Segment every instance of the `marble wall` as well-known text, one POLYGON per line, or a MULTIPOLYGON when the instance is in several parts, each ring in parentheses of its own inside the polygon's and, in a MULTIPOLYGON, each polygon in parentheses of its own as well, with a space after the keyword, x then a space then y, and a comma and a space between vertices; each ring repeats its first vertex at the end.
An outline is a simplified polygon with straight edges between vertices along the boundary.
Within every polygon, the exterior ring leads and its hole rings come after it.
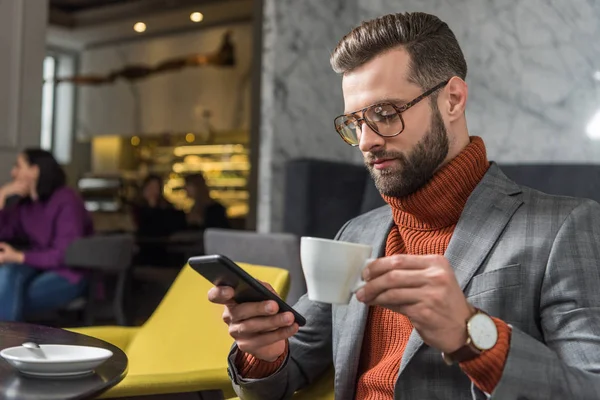
POLYGON ((343 110, 340 79, 330 68, 329 57, 332 50, 342 36, 350 30, 355 23, 357 10, 355 0, 264 0, 263 49, 261 88, 261 119, 259 173, 259 185, 257 229, 264 232, 281 230, 283 214, 283 197, 284 185, 294 183, 284 181, 284 164, 286 160, 297 158, 314 158, 351 161, 359 160, 356 150, 343 143, 333 128, 333 118, 343 110))
POLYGON ((404 0, 400 2, 396 0, 266 0, 264 28, 263 80, 259 214, 259 229, 277 231, 281 227, 283 178, 281 169, 285 160, 296 157, 309 157, 358 160, 352 149, 342 146, 331 127, 331 117, 342 109, 339 78, 330 71, 328 56, 339 39, 359 22, 392 12, 423 11, 437 15, 453 29, 464 51, 469 69, 467 81, 470 91, 467 115, 471 134, 482 136, 487 143, 490 159, 506 163, 556 162, 600 163, 600 113, 596 125, 590 123, 600 108, 600 0, 404 0))

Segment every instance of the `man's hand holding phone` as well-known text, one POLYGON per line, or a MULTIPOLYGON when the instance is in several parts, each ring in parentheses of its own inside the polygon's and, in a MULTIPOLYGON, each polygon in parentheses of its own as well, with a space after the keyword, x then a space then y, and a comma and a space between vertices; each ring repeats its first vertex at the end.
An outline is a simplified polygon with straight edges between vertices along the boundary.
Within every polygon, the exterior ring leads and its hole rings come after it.
MULTIPOLYGON (((250 302, 239 304, 233 300, 234 294, 233 288, 226 286, 219 286, 209 289, 208 298, 211 302, 224 305, 223 320, 229 327, 229 333, 236 342, 239 349, 261 360, 272 362, 285 352, 286 340, 298 332, 299 326, 295 323, 294 315, 290 312, 278 313, 279 309, 277 302, 270 300, 259 302, 250 302)), ((276 293, 268 283, 260 282, 272 292, 276 293)))

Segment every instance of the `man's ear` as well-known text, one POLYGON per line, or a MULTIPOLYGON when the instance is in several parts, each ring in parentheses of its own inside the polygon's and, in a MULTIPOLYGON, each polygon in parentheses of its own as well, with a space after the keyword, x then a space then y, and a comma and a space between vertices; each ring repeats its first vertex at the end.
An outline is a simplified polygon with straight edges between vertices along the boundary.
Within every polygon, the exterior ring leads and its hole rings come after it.
POLYGON ((445 88, 442 105, 445 112, 450 123, 463 116, 465 112, 468 95, 468 87, 465 81, 460 78, 455 76, 456 77, 451 78, 445 88))

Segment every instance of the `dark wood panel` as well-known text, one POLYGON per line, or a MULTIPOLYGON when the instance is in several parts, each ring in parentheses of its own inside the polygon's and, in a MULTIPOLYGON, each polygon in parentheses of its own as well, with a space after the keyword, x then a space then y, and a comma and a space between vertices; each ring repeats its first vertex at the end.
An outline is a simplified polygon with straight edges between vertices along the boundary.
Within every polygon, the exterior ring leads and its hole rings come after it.
POLYGON ((139 2, 143 0, 50 0, 50 4, 51 8, 59 10, 68 13, 82 11, 97 8, 119 4, 139 2))

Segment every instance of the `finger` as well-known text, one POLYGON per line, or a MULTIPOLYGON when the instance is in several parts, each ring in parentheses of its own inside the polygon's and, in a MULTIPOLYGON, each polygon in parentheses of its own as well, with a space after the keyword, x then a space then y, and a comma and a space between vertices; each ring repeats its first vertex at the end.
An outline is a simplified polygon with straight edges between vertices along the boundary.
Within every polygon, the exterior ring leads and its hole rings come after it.
POLYGON ((370 305, 392 306, 395 308, 416 304, 422 301, 425 293, 421 288, 404 288, 402 289, 391 289, 383 292, 366 303, 370 305))
POLYGON ((447 262, 443 256, 433 255, 396 255, 392 256, 380 258, 373 261, 363 270, 363 280, 368 281, 395 269, 423 269, 435 265, 447 262))
POLYGON ((269 300, 270 301, 256 302, 251 302, 239 304, 234 308, 230 310, 233 323, 238 322, 257 317, 266 316, 277 314, 279 307, 275 301, 269 300))
POLYGON ((231 323, 231 315, 230 311, 232 307, 236 307, 234 306, 225 306, 222 315, 222 320, 229 326, 231 323))
POLYGON ((260 334, 276 331, 277 329, 290 326, 294 323, 294 315, 290 312, 280 314, 271 316, 251 318, 237 323, 232 323, 229 328, 229 333, 235 340, 254 337, 260 334))
POLYGON ((251 354, 255 352, 259 349, 273 344, 282 340, 286 340, 298 332, 299 327, 296 323, 288 327, 280 328, 274 331, 256 336, 251 338, 236 340, 236 343, 239 349, 243 351, 251 354))
POLYGON ((272 286, 267 282, 263 281, 258 281, 270 291, 275 294, 279 296, 278 294, 272 286))
POLYGON ((211 288, 208 292, 208 300, 214 303, 219 304, 236 304, 233 300, 234 292, 233 288, 226 286, 217 286, 211 288))
POLYGON ((413 288, 418 288, 427 285, 429 279, 426 270, 409 270, 395 269, 368 281, 362 288, 359 300, 365 302, 369 302, 380 294, 390 289, 413 288))

